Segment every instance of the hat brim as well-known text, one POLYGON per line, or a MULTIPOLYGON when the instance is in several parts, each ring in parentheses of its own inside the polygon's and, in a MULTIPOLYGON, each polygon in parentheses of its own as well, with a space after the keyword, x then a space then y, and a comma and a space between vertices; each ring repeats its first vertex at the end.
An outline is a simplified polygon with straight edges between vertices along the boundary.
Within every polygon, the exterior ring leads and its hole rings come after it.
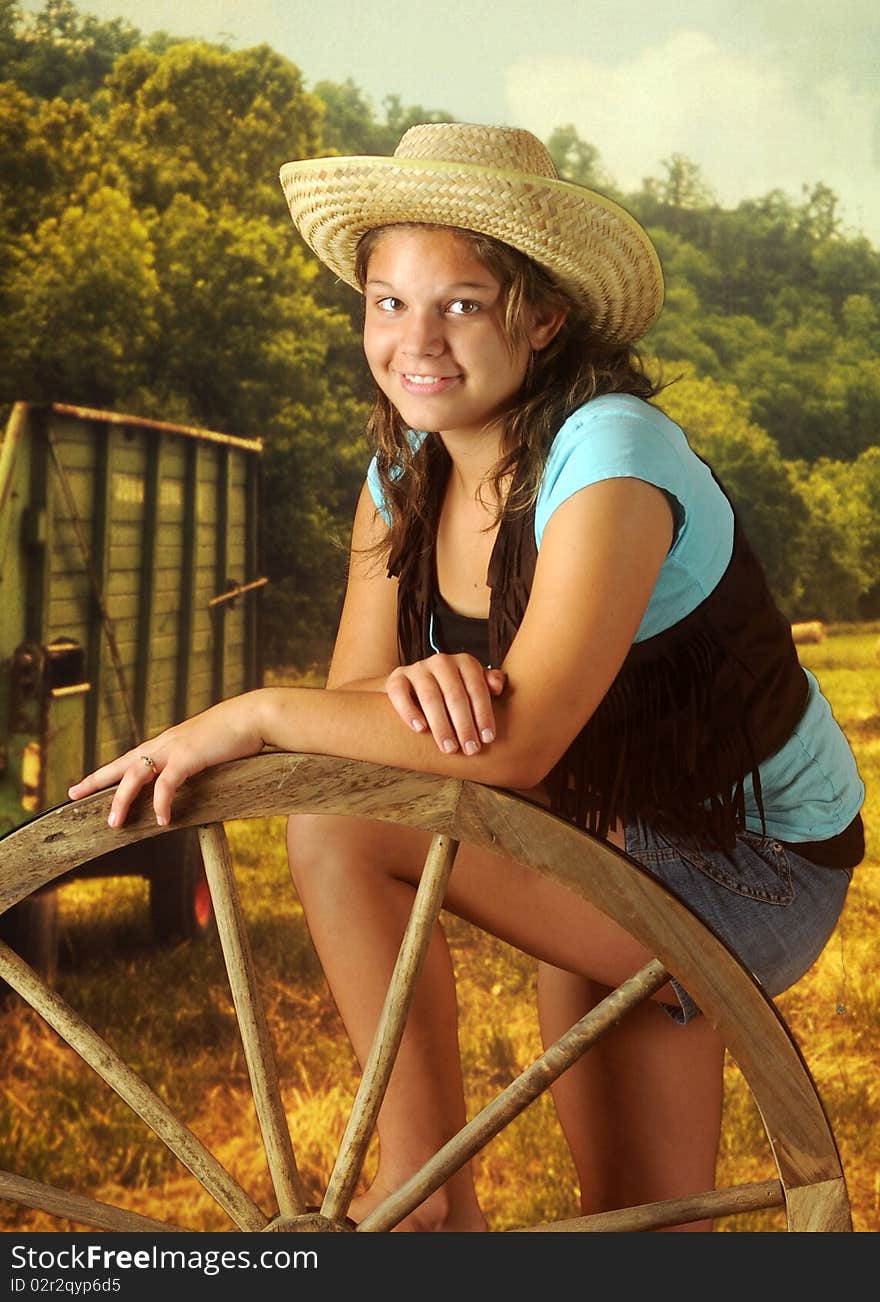
POLYGON ((450 225, 489 235, 518 249, 550 272, 567 290, 586 305, 596 334, 611 343, 628 344, 642 336, 660 313, 664 297, 663 275, 659 257, 647 233, 626 210, 605 196, 569 182, 480 165, 436 160, 364 156, 308 159, 284 164, 279 175, 293 222, 310 248, 334 274, 358 290, 355 269, 356 246, 365 232, 378 226, 408 222, 450 225))

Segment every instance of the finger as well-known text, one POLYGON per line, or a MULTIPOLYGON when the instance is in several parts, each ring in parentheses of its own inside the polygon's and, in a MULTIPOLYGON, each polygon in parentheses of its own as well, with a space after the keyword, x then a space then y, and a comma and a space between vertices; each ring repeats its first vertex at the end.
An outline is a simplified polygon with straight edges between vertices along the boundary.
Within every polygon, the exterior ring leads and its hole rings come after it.
POLYGON ((117 784, 122 778, 131 762, 132 754, 130 752, 96 770, 68 788, 68 797, 73 800, 81 799, 96 792, 117 784))
POLYGON ((507 676, 505 672, 499 669, 493 668, 488 668, 485 675, 487 684, 494 697, 502 694, 507 680, 507 676))
MULTIPOLYGON (((455 727, 451 719, 445 692, 438 681, 436 674, 441 657, 434 656, 431 670, 422 664, 409 667, 409 678, 413 692, 419 704, 428 729, 439 749, 448 754, 458 751, 459 743, 455 727)), ((459 693, 464 696, 460 678, 456 675, 459 693)))
POLYGON ((466 755, 476 754, 481 748, 481 730, 494 731, 492 707, 482 668, 474 657, 467 655, 451 657, 438 657, 431 663, 443 701, 444 710, 452 724, 458 744, 466 755))
POLYGON ((112 827, 121 827, 128 816, 131 805, 141 790, 153 780, 153 771, 135 756, 122 774, 113 796, 108 817, 108 824, 112 827))
POLYGON ((187 779, 200 769, 193 767, 181 766, 172 757, 161 770, 154 784, 153 805, 157 823, 161 826, 166 826, 171 821, 172 805, 175 794, 187 779))
POLYGON ((487 744, 495 739, 496 726, 489 675, 482 665, 472 657, 465 657, 460 666, 462 681, 467 694, 473 732, 481 744, 487 744))
POLYGON ((395 710, 405 724, 417 732, 424 732, 428 725, 415 696, 413 688, 405 672, 395 669, 386 681, 386 692, 395 710))

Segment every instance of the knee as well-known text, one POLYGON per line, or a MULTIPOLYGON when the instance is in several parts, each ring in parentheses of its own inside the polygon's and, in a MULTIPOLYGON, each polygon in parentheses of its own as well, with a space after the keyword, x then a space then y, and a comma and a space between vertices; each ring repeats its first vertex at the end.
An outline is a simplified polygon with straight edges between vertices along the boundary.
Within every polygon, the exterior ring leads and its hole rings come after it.
POLYGON ((339 848, 332 845, 335 840, 331 824, 337 821, 329 816, 310 814, 295 814, 288 817, 286 838, 288 862, 295 887, 299 890, 309 882, 313 876, 332 870, 332 863, 338 858, 339 848))
POLYGON ((302 894, 312 886, 324 892, 333 891, 338 884, 352 886, 356 878, 383 872, 392 857, 377 839, 378 834, 372 826, 362 820, 335 815, 296 814, 289 817, 287 828, 287 846, 288 862, 295 887, 302 894))
POLYGON ((359 879, 375 887, 381 879, 412 879, 412 863, 421 864, 419 835, 410 829, 353 817, 316 814, 296 814, 289 817, 287 827, 287 849, 289 866, 295 887, 301 894, 308 891, 313 882, 316 890, 333 891, 337 885, 350 890, 359 879))

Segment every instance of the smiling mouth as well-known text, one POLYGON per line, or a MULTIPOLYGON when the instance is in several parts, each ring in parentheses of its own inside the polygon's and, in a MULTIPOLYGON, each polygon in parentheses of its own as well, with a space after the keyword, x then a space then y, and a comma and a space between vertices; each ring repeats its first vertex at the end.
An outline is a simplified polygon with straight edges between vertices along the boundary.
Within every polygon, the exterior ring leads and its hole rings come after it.
POLYGON ((459 382, 461 377, 457 375, 435 375, 405 372, 400 371, 398 377, 402 388, 411 396, 432 397, 443 393, 449 388, 459 382))

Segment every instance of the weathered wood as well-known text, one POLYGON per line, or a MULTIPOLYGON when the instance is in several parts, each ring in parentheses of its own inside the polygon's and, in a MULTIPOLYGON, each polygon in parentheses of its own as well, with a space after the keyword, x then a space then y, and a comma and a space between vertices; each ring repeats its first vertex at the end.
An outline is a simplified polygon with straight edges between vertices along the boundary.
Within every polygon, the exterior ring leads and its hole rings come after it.
POLYGON ((630 1011, 667 983, 669 974, 658 962, 651 962, 606 997, 555 1042, 470 1121, 406 1182, 367 1215, 358 1226, 359 1231, 375 1232, 392 1228, 457 1171, 540 1095, 566 1070, 630 1011))
POLYGON ((405 1028, 406 1019, 440 911, 459 842, 436 834, 432 840, 422 872, 411 912, 351 1113, 330 1178, 321 1211, 329 1220, 337 1220, 346 1213, 358 1179, 405 1028))
POLYGON ((268 1219, 203 1144, 173 1113, 152 1090, 87 1023, 22 960, 4 943, 0 941, 0 977, 13 987, 154 1132, 191 1172, 242 1230, 261 1230, 268 1219))
POLYGON ((752 1091, 763 1120, 784 1186, 795 1187, 841 1178, 842 1170, 833 1135, 814 1083, 799 1048, 775 1005, 752 975, 706 926, 643 868, 613 846, 599 842, 521 799, 468 783, 459 801, 457 834, 463 839, 501 851, 549 876, 585 898, 627 930, 687 988, 710 1021, 722 1032, 727 1046, 752 1091))
MULTIPOLYGON (((301 812, 353 815, 401 823, 503 853, 567 886, 622 926, 685 985, 722 1036, 756 1099, 787 1198, 790 1226, 815 1225, 852 1229, 840 1158, 818 1092, 794 1038, 773 1003, 752 976, 707 928, 652 876, 623 854, 515 795, 472 783, 330 757, 267 752, 258 756, 211 769, 188 782, 175 801, 175 827, 301 812)), ((105 824, 112 793, 105 792, 76 804, 56 809, 9 835, 0 846, 0 910, 104 851, 161 833, 143 796, 128 827, 114 831, 105 824)), ((346 1201, 333 1194, 334 1208, 346 1201)))
POLYGON ((508 1232, 515 1233, 544 1232, 643 1232, 688 1224, 705 1219, 716 1219, 722 1216, 783 1206, 786 1200, 780 1181, 771 1180, 762 1182, 600 1213, 589 1216, 519 1228, 508 1232))
POLYGON ((0 857, 0 913, 69 870, 106 852, 180 828, 225 821, 283 815, 295 811, 379 818, 449 835, 462 782, 334 757, 267 751, 248 759, 216 766, 190 779, 175 797, 172 826, 166 830, 157 826, 150 804, 151 788, 140 795, 125 826, 116 830, 107 826, 112 790, 60 806, 9 833, 2 841, 0 857))
POLYGON ((850 1205, 845 1180, 841 1178, 807 1186, 786 1189, 786 1204, 789 1230, 799 1232, 846 1232, 852 1229, 850 1205))
POLYGON ((0 1198, 5 1200, 100 1229, 118 1232, 187 1232, 185 1227, 157 1220, 79 1195, 67 1193, 46 1185, 0 1170, 0 1198))
POLYGON ((297 1168, 282 1100, 273 1045, 257 983, 252 954, 223 824, 199 828, 198 836, 251 1084, 255 1107, 280 1215, 288 1218, 304 1211, 305 1195, 297 1168))

